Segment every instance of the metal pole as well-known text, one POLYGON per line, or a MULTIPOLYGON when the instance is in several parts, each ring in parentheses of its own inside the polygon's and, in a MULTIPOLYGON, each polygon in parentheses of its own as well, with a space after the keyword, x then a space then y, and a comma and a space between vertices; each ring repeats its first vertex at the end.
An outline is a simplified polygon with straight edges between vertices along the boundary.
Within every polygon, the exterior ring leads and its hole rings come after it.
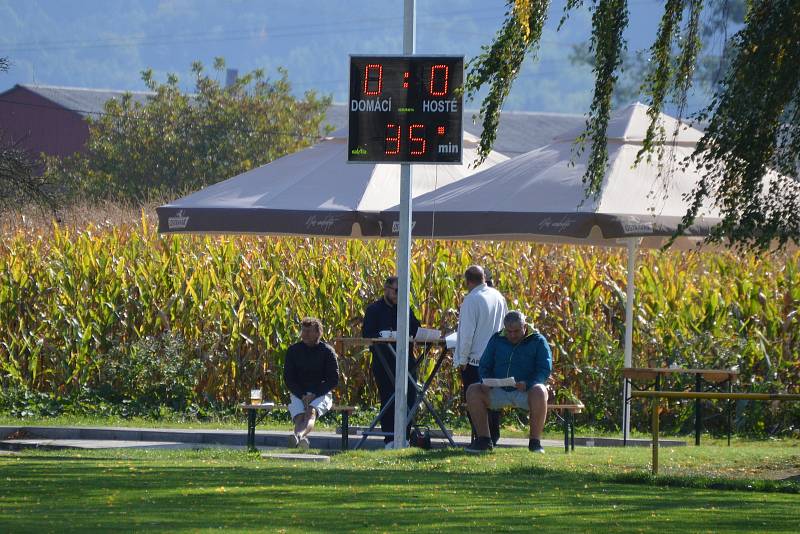
MULTIPOLYGON (((727 445, 730 446, 731 444, 732 420, 732 415, 734 404, 733 400, 729 400, 727 404, 727 445)), ((732 393, 732 379, 729 374, 728 383, 728 393, 732 393)))
MULTIPOLYGON (((702 408, 700 399, 695 399, 695 445, 698 446, 700 445, 701 434, 702 430, 702 408)), ((697 374, 696 377, 695 391, 700 392, 702 391, 702 383, 703 379, 701 374, 697 374)))
MULTIPOLYGON (((395 378, 395 410, 394 449, 405 448, 407 417, 408 354, 409 322, 409 309, 411 232, 412 190, 411 184, 412 172, 410 164, 401 164, 400 212, 400 224, 397 248, 398 293, 397 318, 397 346, 395 378)), ((415 29, 416 25, 415 0, 404 0, 403 49, 403 54, 410 55, 415 54, 415 29)))
MULTIPOLYGON (((632 367, 632 340, 635 266, 638 238, 631 238, 627 240, 628 261, 627 266, 627 288, 624 351, 624 367, 632 367)), ((623 378, 623 417, 622 426, 624 444, 629 439, 630 427, 630 381, 623 378)))
POLYGON ((652 474, 657 476, 658 472, 659 435, 659 398, 654 397, 652 401, 652 474))

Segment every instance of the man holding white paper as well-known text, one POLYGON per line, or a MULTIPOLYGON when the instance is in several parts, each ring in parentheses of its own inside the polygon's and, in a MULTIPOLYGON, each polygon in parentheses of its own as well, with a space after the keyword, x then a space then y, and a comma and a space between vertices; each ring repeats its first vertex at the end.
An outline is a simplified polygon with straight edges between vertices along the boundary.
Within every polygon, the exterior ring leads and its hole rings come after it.
MULTIPOLYGON (((464 272, 464 279, 468 292, 460 307, 456 349, 454 353, 454 364, 459 367, 462 384, 462 394, 465 402, 467 389, 481 379, 478 369, 481 357, 491 337, 502 329, 504 317, 508 311, 506 301, 502 294, 489 285, 485 270, 480 265, 472 265, 464 272)), ((498 442, 500 435, 500 412, 492 410, 489 414, 489 427, 493 445, 498 442)), ((475 425, 470 417, 473 438, 477 435, 475 425)))
POLYGON ((545 384, 552 370, 552 354, 546 338, 531 325, 526 324, 524 314, 515 310, 507 313, 503 319, 504 329, 490 338, 480 362, 479 369, 481 379, 495 379, 514 378, 514 387, 491 387, 484 383, 471 385, 467 391, 467 403, 470 416, 476 427, 477 436, 464 451, 471 453, 491 452, 493 445, 489 430, 488 410, 511 406, 529 411, 530 426, 529 451, 536 453, 545 453, 540 441, 546 418, 548 393, 545 384))

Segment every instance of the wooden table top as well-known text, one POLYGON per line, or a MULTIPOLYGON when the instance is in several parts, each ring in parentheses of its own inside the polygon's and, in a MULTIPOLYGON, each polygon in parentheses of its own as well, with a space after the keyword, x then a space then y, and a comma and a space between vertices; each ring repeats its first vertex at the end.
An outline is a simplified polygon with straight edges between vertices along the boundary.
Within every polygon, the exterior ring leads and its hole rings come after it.
POLYGON ((739 370, 727 369, 693 369, 677 367, 666 367, 664 368, 623 368, 622 373, 624 378, 645 380, 654 379, 659 375, 680 374, 689 374, 700 375, 705 380, 712 382, 722 382, 736 378, 739 374, 739 370))
MULTIPOLYGON (((332 342, 336 343, 340 343, 348 345, 369 345, 375 343, 397 343, 397 338, 384 338, 380 337, 376 338, 350 337, 337 337, 332 339, 332 342)), ((447 342, 443 337, 435 340, 429 340, 425 341, 421 340, 417 340, 410 338, 408 343, 419 344, 444 344, 447 342)))
POLYGON ((247 410, 270 410, 275 408, 275 403, 271 402, 267 402, 258 404, 245 403, 241 403, 240 408, 247 410))

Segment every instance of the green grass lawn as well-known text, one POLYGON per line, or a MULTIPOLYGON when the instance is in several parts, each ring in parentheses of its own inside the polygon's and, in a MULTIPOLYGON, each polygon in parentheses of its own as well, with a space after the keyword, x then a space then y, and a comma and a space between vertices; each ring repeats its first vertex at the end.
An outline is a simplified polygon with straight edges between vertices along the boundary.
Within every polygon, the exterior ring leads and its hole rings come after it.
POLYGON ((147 530, 152 531, 203 531, 207 530, 300 532, 365 531, 533 531, 594 532, 601 527, 613 531, 706 532, 800 532, 800 441, 789 440, 722 446, 664 448, 661 452, 663 476, 648 475, 649 449, 581 448, 569 456, 553 450, 540 457, 523 449, 501 450, 482 457, 472 457, 457 449, 351 452, 334 456, 329 464, 269 459, 230 449, 187 451, 144 450, 29 452, 0 458, 0 532, 147 530))

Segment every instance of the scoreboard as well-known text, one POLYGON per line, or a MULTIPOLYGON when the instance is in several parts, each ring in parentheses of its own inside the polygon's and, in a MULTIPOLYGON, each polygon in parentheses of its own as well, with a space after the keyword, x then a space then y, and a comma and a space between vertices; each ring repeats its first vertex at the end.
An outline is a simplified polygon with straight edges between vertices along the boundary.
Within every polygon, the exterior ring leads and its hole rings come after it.
POLYGON ((460 164, 462 160, 462 113, 463 57, 449 56, 351 56, 350 69, 348 162, 411 163, 437 163, 460 164))

